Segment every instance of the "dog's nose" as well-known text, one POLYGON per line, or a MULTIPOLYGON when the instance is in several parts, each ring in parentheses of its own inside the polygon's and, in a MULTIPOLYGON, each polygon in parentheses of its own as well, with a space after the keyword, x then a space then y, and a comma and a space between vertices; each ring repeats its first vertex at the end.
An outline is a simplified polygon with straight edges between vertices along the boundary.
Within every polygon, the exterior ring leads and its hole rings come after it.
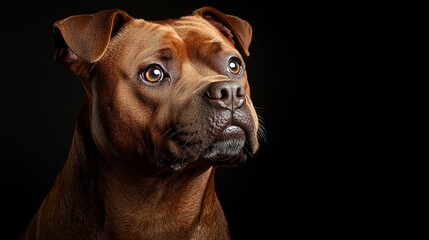
POLYGON ((206 100, 210 103, 217 107, 224 108, 240 108, 243 104, 245 100, 245 90, 243 86, 236 82, 232 81, 223 81, 219 82, 215 82, 210 85, 205 93, 206 100))

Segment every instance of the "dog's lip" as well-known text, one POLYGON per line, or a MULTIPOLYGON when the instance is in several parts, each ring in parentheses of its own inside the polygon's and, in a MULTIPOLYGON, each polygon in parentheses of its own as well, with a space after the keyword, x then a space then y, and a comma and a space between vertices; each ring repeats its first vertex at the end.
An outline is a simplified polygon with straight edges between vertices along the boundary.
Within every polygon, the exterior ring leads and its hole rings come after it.
POLYGON ((244 130, 237 126, 232 125, 225 128, 217 137, 209 147, 205 150, 203 154, 204 158, 213 160, 218 161, 222 161, 227 160, 239 154, 242 150, 245 144, 246 135, 244 130))
POLYGON ((225 139, 242 139, 244 140, 246 136, 245 132, 241 127, 233 125, 229 125, 231 126, 226 127, 219 135, 216 140, 217 141, 225 139))

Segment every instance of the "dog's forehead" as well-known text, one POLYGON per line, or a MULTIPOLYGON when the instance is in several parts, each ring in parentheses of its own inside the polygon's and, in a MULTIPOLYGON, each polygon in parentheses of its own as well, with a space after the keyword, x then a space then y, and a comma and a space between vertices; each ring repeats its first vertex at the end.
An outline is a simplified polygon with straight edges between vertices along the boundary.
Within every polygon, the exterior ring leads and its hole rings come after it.
MULTIPOLYGON (((224 36, 212 25, 207 21, 201 17, 197 16, 186 16, 176 19, 172 19, 157 21, 148 21, 141 19, 136 19, 125 29, 126 34, 120 34, 123 35, 128 35, 124 38, 132 38, 136 45, 139 45, 139 50, 143 55, 145 51, 149 54, 157 49, 164 50, 167 48, 171 48, 176 52, 186 52, 189 54, 193 54, 188 50, 191 49, 197 54, 210 54, 210 51, 218 51, 222 50, 231 52, 232 51, 237 51, 231 42, 224 36)), ((129 43, 131 41, 125 40, 129 43)))
MULTIPOLYGON (((179 37, 185 40, 190 39, 195 40, 194 37, 198 36, 204 41, 213 41, 218 40, 222 36, 216 28, 206 20, 199 16, 187 16, 177 19, 162 21, 158 22, 167 27, 171 27, 179 37)), ((222 39, 225 40, 227 39, 222 39)))

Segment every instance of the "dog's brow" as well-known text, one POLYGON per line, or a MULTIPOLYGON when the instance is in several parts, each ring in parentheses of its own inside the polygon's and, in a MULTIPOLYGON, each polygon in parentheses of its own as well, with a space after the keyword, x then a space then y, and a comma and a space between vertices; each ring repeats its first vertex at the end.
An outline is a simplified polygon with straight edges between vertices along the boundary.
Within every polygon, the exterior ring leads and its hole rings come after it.
POLYGON ((218 40, 222 38, 220 36, 216 36, 213 38, 205 41, 213 44, 220 44, 222 43, 218 40))
POLYGON ((171 48, 164 47, 166 48, 162 48, 158 50, 157 56, 162 60, 163 60, 167 61, 172 59, 174 54, 173 53, 174 49, 173 51, 171 48))
POLYGON ((217 39, 212 39, 214 40, 208 40, 204 42, 211 45, 212 45, 211 52, 213 53, 217 53, 221 51, 222 51, 223 47, 222 48, 222 43, 217 41, 217 39))

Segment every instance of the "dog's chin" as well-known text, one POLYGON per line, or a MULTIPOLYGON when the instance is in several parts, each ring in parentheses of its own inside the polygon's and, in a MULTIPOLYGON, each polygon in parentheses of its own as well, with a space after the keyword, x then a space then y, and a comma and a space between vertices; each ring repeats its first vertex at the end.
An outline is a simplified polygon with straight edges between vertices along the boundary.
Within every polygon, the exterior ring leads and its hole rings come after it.
POLYGON ((203 151, 202 158, 209 160, 216 165, 238 165, 246 160, 246 156, 244 152, 246 140, 246 136, 245 131, 241 128, 237 126, 229 126, 223 130, 208 148, 203 151))
POLYGON ((205 150, 202 156, 204 159, 208 159, 216 163, 227 162, 234 159, 238 156, 242 154, 245 142, 245 139, 227 139, 225 140, 219 140, 214 142, 210 147, 205 150))
POLYGON ((213 165, 214 166, 237 166, 242 164, 246 161, 247 157, 245 149, 246 137, 244 130, 236 126, 229 126, 219 134, 208 147, 194 150, 195 155, 192 158, 182 159, 176 157, 171 159, 176 159, 173 161, 164 161, 163 165, 175 170, 181 170, 189 166, 213 165))
POLYGON ((178 171, 190 167, 205 166, 209 165, 216 166, 238 166, 244 164, 247 158, 244 148, 245 140, 232 139, 230 140, 222 140, 214 142, 211 146, 204 151, 202 155, 195 159, 186 159, 178 160, 176 157, 176 161, 168 161, 163 164, 169 168, 178 171))

